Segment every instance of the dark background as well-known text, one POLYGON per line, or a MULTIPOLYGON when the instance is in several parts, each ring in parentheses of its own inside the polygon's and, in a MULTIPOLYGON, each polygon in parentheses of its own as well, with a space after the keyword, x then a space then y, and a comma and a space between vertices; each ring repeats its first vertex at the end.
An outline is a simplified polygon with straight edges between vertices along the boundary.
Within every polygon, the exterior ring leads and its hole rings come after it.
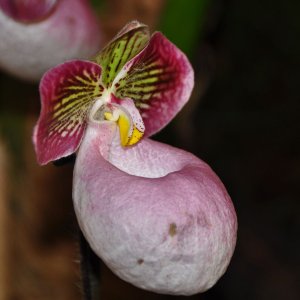
MULTIPOLYGON (((300 48, 299 44, 300 32, 300 7, 298 1, 254 1, 219 1, 214 9, 218 16, 215 26, 207 29, 200 50, 206 47, 210 48, 213 70, 208 87, 191 116, 195 134, 187 148, 209 163, 224 182, 236 207, 239 223, 238 240, 235 254, 227 272, 217 285, 198 299, 300 299, 300 210, 299 193, 300 161, 299 157, 300 127, 300 95, 299 90, 300 48)), ((201 55, 198 56, 196 69, 201 73, 201 55)), ((204 50, 204 54, 210 51, 204 50)))

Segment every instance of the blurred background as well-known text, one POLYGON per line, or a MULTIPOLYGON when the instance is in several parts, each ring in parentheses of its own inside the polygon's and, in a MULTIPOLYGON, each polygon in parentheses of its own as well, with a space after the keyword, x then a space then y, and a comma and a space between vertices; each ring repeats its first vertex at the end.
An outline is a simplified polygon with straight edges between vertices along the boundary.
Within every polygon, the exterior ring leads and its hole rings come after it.
MULTIPOLYGON (((300 76, 300 2, 295 0, 282 1, 252 0, 239 1, 229 0, 93 0, 91 9, 98 16, 101 33, 101 47, 111 38, 130 20, 136 19, 149 25, 152 31, 160 30, 189 56, 196 73, 195 88, 191 100, 173 122, 153 138, 192 152, 210 165, 224 182, 235 205, 239 222, 237 247, 231 263, 226 273, 213 288, 206 292, 188 298, 205 300, 216 299, 224 300, 247 299, 300 299, 300 203, 299 198, 300 158, 299 154, 300 106, 299 80, 300 76)), ((72 165, 66 165, 59 168, 52 165, 41 167, 37 165, 31 139, 32 131, 40 110, 38 80, 34 83, 9 75, 4 67, 0 74, 0 300, 56 299, 61 300, 72 300, 81 299, 77 226, 73 211, 71 195, 72 165)), ((108 300, 137 299, 180 299, 187 298, 160 295, 140 290, 115 277, 106 267, 102 266, 100 281, 100 299, 108 300)), ((2 24, 0 31, 5 34, 5 28, 2 24)))

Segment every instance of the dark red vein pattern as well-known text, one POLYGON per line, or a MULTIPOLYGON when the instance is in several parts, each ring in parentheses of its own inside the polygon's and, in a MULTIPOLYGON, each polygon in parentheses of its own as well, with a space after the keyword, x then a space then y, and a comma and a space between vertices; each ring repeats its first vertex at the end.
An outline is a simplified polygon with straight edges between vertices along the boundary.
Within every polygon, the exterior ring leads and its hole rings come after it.
POLYGON ((86 120, 89 110, 96 98, 101 96, 104 87, 100 84, 101 68, 99 65, 87 61, 75 60, 60 65, 52 69, 45 74, 41 81, 40 88, 40 92, 42 105, 40 117, 34 132, 34 142, 39 163, 44 164, 50 161, 69 155, 75 151, 80 143, 86 126, 86 120))
POLYGON ((140 111, 144 121, 146 129, 146 136, 154 134, 167 124, 180 110, 189 98, 194 84, 193 70, 186 56, 160 33, 155 33, 152 37, 148 46, 139 54, 130 61, 124 68, 130 67, 127 73, 116 85, 116 93, 117 97, 122 98, 128 97, 134 100, 136 105, 140 111))

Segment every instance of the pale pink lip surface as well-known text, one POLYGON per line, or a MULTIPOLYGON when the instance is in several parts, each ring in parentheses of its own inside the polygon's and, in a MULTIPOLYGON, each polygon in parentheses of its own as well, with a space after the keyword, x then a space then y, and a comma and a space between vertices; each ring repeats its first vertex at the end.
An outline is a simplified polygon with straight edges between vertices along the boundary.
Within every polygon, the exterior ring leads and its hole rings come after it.
POLYGON ((73 196, 75 209, 79 223, 83 232, 94 251, 119 277, 141 288, 160 293, 179 295, 190 295, 207 290, 221 277, 230 262, 236 243, 237 220, 233 205, 221 181, 207 164, 187 152, 145 138, 134 147, 125 149, 119 146, 118 130, 106 124, 104 128, 89 126, 78 153, 74 173, 73 196))
POLYGON ((46 0, 42 1, 36 0, 0 0, 0 68, 17 77, 29 81, 38 81, 47 70, 67 60, 92 57, 101 48, 102 32, 98 20, 89 4, 88 0, 64 0, 56 1, 46 0))
POLYGON ((30 23, 38 22, 42 20, 52 13, 56 6, 58 1, 56 0, 0 0, 0 7, 6 15, 10 17, 19 22, 30 23))

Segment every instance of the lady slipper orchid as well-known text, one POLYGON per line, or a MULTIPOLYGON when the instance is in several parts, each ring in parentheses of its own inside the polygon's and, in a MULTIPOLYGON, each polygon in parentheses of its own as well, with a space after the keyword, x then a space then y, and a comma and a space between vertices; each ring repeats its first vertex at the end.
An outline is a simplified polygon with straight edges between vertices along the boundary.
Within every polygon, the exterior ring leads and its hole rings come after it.
POLYGON ((80 227, 95 253, 121 278, 141 288, 160 293, 189 295, 207 290, 215 283, 226 270, 234 250, 236 239, 237 222, 234 207, 222 183, 208 165, 191 154, 147 138, 161 129, 176 115, 189 98, 193 85, 193 70, 185 55, 160 33, 156 32, 150 37, 148 27, 135 21, 130 23, 98 54, 93 62, 76 60, 67 62, 48 71, 41 80, 40 90, 42 105, 40 117, 34 131, 33 139, 38 161, 42 164, 67 156, 78 150, 74 171, 73 192, 74 207, 80 227))
POLYGON ((99 24, 87 0, 6 0, 0 0, 0 67, 10 73, 20 78, 31 81, 38 81, 46 70, 68 59, 89 57, 97 52, 101 43, 101 33, 99 24))

